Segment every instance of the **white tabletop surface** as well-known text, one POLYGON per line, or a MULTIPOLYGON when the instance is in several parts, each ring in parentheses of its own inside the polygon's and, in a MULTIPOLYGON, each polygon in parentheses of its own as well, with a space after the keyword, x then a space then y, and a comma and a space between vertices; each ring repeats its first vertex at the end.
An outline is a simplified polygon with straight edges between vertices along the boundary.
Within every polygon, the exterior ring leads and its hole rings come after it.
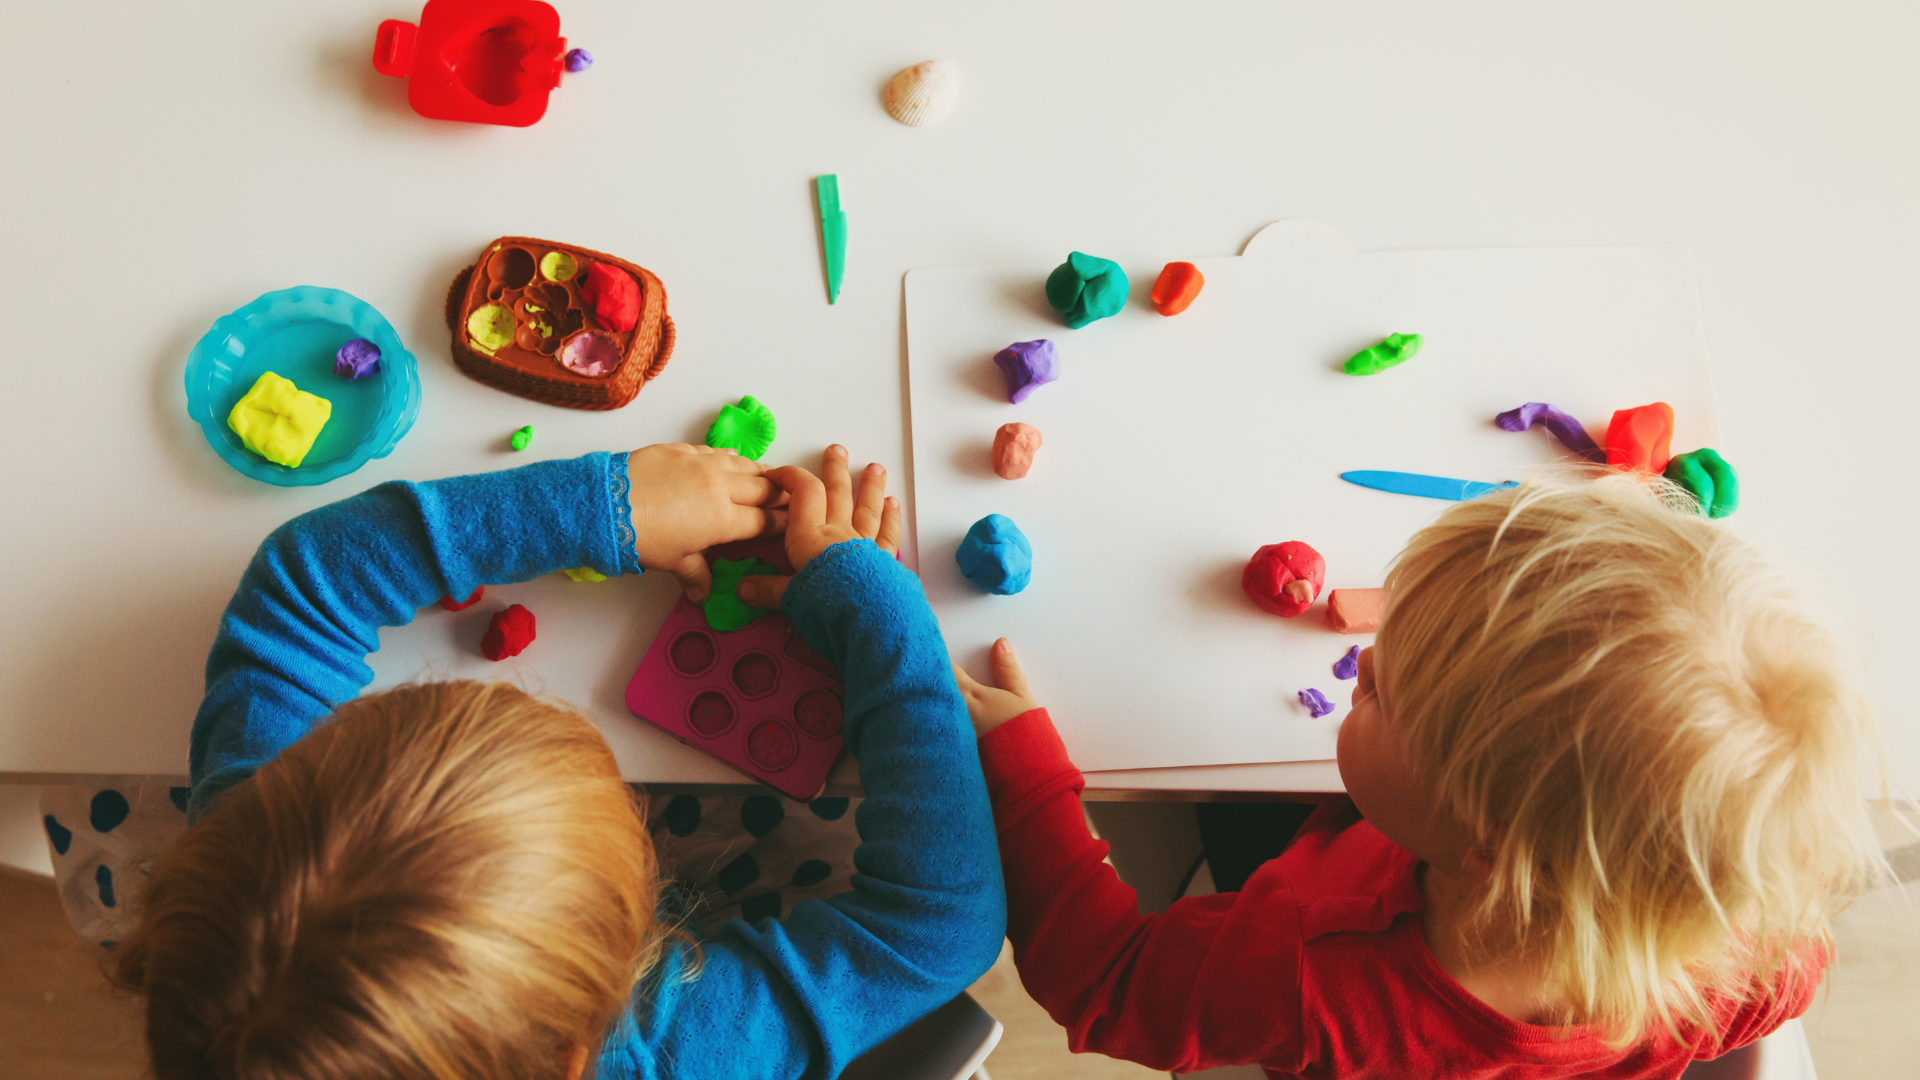
MULTIPOLYGON (((753 392, 781 416, 774 462, 810 462, 829 440, 907 472, 901 277, 910 267, 1041 262, 1079 247, 1130 263, 1229 254, 1271 219, 1309 216, 1339 229, 1360 249, 1682 242, 1693 252, 1722 425, 1744 477, 1744 506, 1731 525, 1790 559, 1830 592, 1870 649, 1897 779, 1920 791, 1920 721, 1902 678, 1920 642, 1906 443, 1920 378, 1907 337, 1920 283, 1920 73, 1910 61, 1920 9, 1890 0, 1803 5, 1657 0, 1581 6, 1507 3, 691 4, 561 2, 562 32, 599 62, 556 92, 546 120, 524 131, 422 121, 368 61, 376 24, 419 14, 405 3, 26 4, 7 5, 0 307, 11 330, 0 366, 0 605, 0 773, 179 771, 217 615, 258 539, 286 517, 369 486, 697 435, 719 402, 753 392), (228 470, 185 417, 180 370, 211 320, 266 291, 304 283, 344 288, 385 312, 420 361, 424 400, 417 425, 391 456, 321 488, 272 489, 228 470), (467 381, 447 362, 440 304, 449 278, 492 237, 512 232, 607 249, 663 278, 681 341, 666 375, 628 408, 600 416, 533 405, 467 381), (879 110, 878 87, 897 68, 936 56, 958 61, 964 82, 959 109, 938 128, 906 129, 879 110), (841 175, 852 237, 839 305, 826 305, 809 180, 822 171, 841 175), (504 435, 525 422, 538 430, 529 454, 505 453, 504 435)), ((586 586, 540 581, 512 595, 541 611, 542 640, 508 670, 591 710, 635 780, 721 782, 732 774, 629 720, 617 695, 668 605, 665 579, 586 586)), ((496 671, 472 652, 478 628, 448 616, 384 635, 378 681, 496 671)), ((1204 789, 1206 773, 1157 786, 1204 789)))

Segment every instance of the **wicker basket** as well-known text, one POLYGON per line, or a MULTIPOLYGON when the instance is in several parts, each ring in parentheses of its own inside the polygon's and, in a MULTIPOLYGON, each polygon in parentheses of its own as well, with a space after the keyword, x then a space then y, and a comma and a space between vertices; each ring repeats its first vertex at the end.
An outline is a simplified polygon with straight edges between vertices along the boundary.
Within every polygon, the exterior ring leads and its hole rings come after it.
POLYGON ((615 409, 630 402, 645 383, 663 371, 675 344, 675 327, 666 310, 666 296, 661 280, 644 268, 601 252, 535 238, 506 236, 486 245, 477 261, 455 276, 447 296, 445 314, 452 337, 451 351, 457 367, 465 374, 487 385, 539 402, 587 410, 615 409), (471 339, 468 319, 476 310, 497 303, 514 309, 524 294, 537 287, 553 295, 564 289, 569 309, 561 314, 571 321, 546 338, 529 332, 527 319, 517 320, 517 340, 491 351, 471 339), (595 261, 621 269, 639 285, 640 315, 632 330, 622 333, 605 328, 579 291, 588 266, 595 261), (620 350, 620 362, 604 375, 588 376, 566 367, 557 358, 574 336, 592 331, 613 337, 620 350), (540 271, 548 256, 556 252, 574 260, 573 276, 557 281, 540 271))

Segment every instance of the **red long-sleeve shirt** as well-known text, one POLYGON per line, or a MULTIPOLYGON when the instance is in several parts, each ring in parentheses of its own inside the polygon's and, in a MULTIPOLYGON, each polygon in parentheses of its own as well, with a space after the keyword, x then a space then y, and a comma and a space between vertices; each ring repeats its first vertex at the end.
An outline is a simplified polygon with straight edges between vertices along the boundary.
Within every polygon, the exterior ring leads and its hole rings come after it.
POLYGON ((1185 899, 1158 915, 1139 915, 1134 892, 1103 862, 1108 846, 1091 837, 1078 799, 1084 784, 1044 710, 1036 709, 993 730, 980 746, 999 836, 1009 907, 1008 929, 1024 986, 1069 1033, 1070 1047, 1182 1072, 1229 1064, 1259 1063, 1274 1078, 1449 1078, 1650 1080, 1677 1077, 1692 1059, 1714 1057, 1755 1040, 1807 1009, 1822 963, 1801 965, 1773 999, 1724 1005, 1717 1029, 1680 1042, 1661 1030, 1638 1046, 1612 1050, 1592 1028, 1561 1029, 1517 1022, 1482 1004, 1444 971, 1424 942, 1415 856, 1383 837, 1346 800, 1318 808, 1283 854, 1257 869, 1240 892, 1185 899))

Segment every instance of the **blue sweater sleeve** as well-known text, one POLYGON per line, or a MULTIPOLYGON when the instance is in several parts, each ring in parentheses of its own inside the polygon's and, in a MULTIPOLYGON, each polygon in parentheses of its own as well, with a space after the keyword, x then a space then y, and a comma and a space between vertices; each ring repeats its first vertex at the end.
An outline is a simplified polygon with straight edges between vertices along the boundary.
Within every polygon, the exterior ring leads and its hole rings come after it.
POLYGON ((244 779, 363 689, 373 678, 365 657, 378 649, 378 629, 408 623, 417 610, 449 595, 465 598, 480 584, 520 582, 561 569, 588 565, 606 574, 639 572, 627 493, 626 454, 595 453, 580 458, 424 483, 391 482, 305 514, 276 529, 259 547, 222 619, 207 665, 207 692, 195 719, 190 742, 191 816, 198 818, 225 789, 244 779))
POLYGON ((869 541, 849 541, 830 548, 796 575, 782 606, 810 646, 831 658, 846 676, 845 731, 866 796, 855 818, 861 838, 851 890, 824 901, 802 900, 785 920, 729 921, 704 946, 702 968, 690 982, 683 978, 688 958, 677 952, 637 991, 634 1012, 621 1018, 605 1042, 597 1073, 599 1080, 633 1077, 831 1079, 854 1059, 966 988, 996 960, 1004 937, 1006 909, 994 828, 971 726, 937 624, 915 577, 869 541))

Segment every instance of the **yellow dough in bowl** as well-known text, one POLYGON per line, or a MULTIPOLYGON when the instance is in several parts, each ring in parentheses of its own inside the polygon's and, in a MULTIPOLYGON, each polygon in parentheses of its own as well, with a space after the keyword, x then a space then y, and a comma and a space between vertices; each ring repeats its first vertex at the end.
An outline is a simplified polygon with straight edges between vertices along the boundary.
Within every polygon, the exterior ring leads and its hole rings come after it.
POLYGON ((227 422, 246 448, 270 461, 292 468, 300 465, 330 417, 332 405, 328 399, 302 391, 290 380, 270 371, 262 374, 245 396, 230 411, 227 422))

